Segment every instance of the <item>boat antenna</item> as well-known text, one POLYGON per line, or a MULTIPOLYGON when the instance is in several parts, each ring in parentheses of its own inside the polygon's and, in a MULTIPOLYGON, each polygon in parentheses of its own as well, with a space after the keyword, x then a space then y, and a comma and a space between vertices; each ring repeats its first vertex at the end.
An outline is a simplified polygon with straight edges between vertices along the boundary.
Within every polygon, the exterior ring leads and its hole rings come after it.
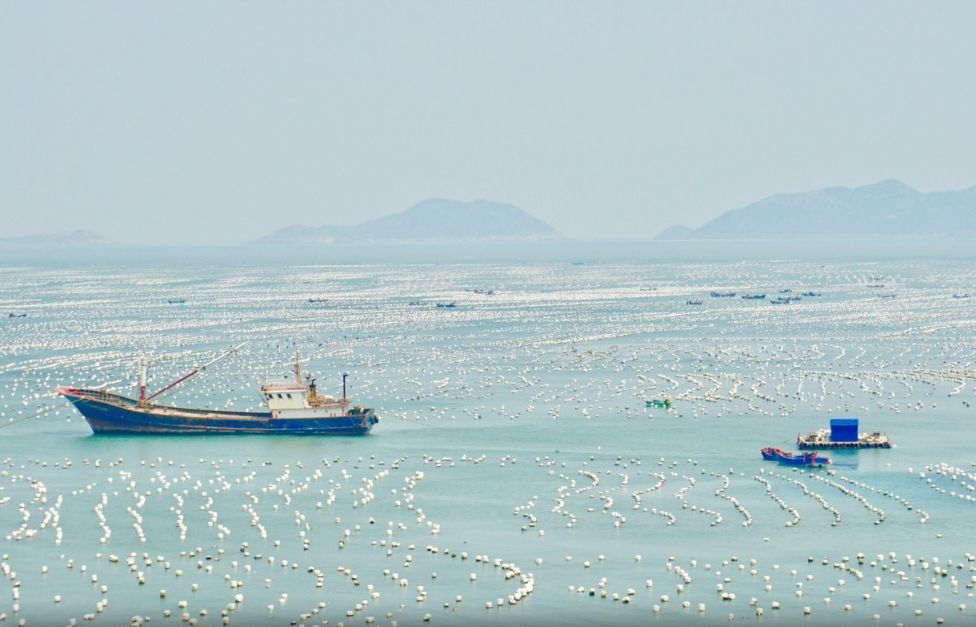
POLYGON ((238 345, 234 346, 205 364, 195 368, 185 375, 169 384, 163 388, 149 396, 145 400, 146 402, 150 401, 197 374, 203 371, 210 366, 230 355, 237 352, 250 342, 245 341, 238 345))
POLYGON ((348 375, 349 377, 348 373, 342 373, 342 398, 344 402, 347 400, 346 382, 348 375))

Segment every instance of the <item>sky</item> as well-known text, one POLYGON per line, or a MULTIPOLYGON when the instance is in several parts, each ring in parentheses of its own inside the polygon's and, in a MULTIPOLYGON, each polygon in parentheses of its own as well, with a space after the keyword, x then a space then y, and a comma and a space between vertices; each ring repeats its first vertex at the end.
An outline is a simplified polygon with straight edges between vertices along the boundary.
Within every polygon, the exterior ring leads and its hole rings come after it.
POLYGON ((425 198, 488 199, 516 204, 574 239, 649 239, 671 224, 698 226, 724 212, 774 193, 899 179, 924 191, 965 188, 975 184, 976 2, 820 1, 693 2, 536 0, 352 1, 169 0, 165 2, 5 0, 0 12, 0 237, 88 228, 121 243, 223 244, 248 241, 290 224, 350 224, 403 210, 425 198))

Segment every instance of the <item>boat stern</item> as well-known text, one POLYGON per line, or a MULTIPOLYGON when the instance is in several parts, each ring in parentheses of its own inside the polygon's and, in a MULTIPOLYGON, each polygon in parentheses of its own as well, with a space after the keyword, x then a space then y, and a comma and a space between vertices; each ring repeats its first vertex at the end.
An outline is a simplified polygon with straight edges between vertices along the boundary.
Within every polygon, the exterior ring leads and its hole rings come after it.
POLYGON ((369 433, 374 425, 379 423, 379 419, 372 408, 353 408, 353 413, 358 409, 362 415, 362 421, 364 432, 369 433))

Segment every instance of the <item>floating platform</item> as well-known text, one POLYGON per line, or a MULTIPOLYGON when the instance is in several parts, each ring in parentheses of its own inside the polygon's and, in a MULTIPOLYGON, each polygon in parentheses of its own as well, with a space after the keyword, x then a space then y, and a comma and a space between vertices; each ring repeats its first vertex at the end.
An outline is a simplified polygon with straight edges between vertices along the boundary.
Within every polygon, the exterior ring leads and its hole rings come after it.
POLYGON ((859 420, 855 418, 830 418, 830 429, 822 429, 806 435, 797 435, 797 447, 801 449, 853 449, 876 448, 891 448, 891 442, 887 435, 879 432, 867 433, 859 433, 859 420))
POLYGON ((891 440, 886 434, 877 432, 860 434, 855 440, 840 441, 832 440, 830 430, 822 429, 806 435, 800 434, 797 438, 797 448, 802 449, 856 449, 883 448, 887 449, 892 447, 891 440))

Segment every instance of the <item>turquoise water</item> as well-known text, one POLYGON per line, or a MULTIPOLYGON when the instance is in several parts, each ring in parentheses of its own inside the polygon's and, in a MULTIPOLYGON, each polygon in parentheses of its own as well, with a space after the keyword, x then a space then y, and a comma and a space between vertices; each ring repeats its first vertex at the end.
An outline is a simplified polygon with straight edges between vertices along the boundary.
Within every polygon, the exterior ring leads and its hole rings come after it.
POLYGON ((976 266, 959 251, 908 256, 809 251, 791 260, 784 249, 672 254, 626 245, 612 250, 551 248, 516 264, 495 252, 461 264, 458 252, 381 254, 369 264, 346 255, 172 249, 50 253, 5 251, 0 259, 0 569, 0 617, 13 624, 67 624, 91 615, 98 624, 125 624, 136 616, 164 624, 393 624, 546 624, 728 624, 728 620, 782 624, 973 624, 973 526, 976 521, 973 414, 975 300, 959 297, 976 285, 976 266), (228 346, 247 340, 248 347, 165 397, 166 403, 257 410, 263 380, 285 377, 296 348, 325 393, 338 394, 340 373, 348 372, 353 401, 375 407, 382 421, 368 438, 218 437, 93 437, 81 417, 49 392, 58 384, 101 385, 132 394, 137 352, 152 358, 150 389, 156 389, 228 346), (832 454, 832 468, 805 472, 762 462, 761 446, 791 447, 798 433, 824 427, 831 416, 858 416, 863 430, 888 432, 895 449, 832 454), (788 305, 708 296, 712 289, 777 296, 785 290, 821 292, 788 305), (644 401, 666 394, 675 399, 673 412, 645 409, 644 401))

